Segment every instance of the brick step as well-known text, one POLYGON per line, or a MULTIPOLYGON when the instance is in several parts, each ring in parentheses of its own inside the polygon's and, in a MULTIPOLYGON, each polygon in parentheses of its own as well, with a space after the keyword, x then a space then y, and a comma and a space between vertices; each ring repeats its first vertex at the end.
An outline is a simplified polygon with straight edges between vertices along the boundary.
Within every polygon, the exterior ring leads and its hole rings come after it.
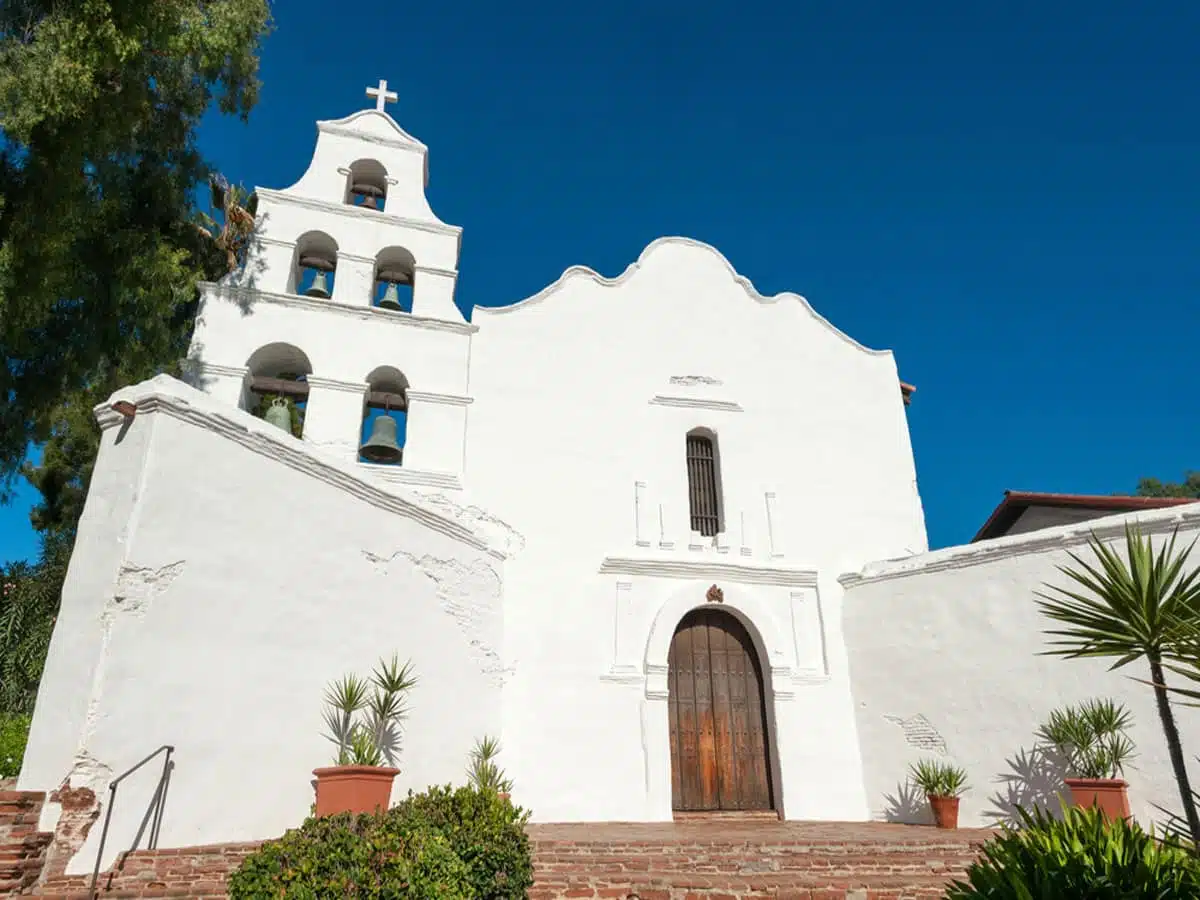
POLYGON ((632 877, 647 871, 668 875, 674 872, 731 877, 783 876, 788 875, 808 876, 849 875, 859 876, 894 875, 926 875, 965 871, 975 857, 900 860, 857 857, 852 859, 816 859, 807 865, 775 865, 774 860, 720 865, 698 860, 691 862, 683 860, 667 865, 657 863, 648 865, 642 860, 627 859, 607 860, 590 865, 534 863, 534 876, 552 878, 557 876, 583 874, 601 876, 632 877))
POLYGON ((838 900, 845 897, 878 900, 898 898, 942 898, 946 887, 955 875, 838 877, 805 876, 793 874, 782 876, 720 877, 671 873, 647 873, 639 877, 618 878, 582 875, 554 880, 538 879, 529 893, 529 900, 558 900, 562 898, 613 898, 623 900, 633 895, 642 900, 696 900, 709 897, 742 900, 746 898, 775 898, 781 900, 838 900))

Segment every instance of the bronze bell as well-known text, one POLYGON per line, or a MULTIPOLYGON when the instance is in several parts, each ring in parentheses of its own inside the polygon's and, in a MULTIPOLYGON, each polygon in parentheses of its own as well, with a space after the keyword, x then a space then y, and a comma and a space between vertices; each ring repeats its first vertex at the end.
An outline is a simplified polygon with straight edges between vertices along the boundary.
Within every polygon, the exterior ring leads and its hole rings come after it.
POLYGON ((412 284, 412 277, 407 271, 398 270, 380 270, 377 275, 377 280, 386 283, 385 293, 378 304, 379 308, 395 311, 402 311, 398 290, 398 285, 403 284, 408 285, 412 284))
POLYGON ((402 460, 402 449, 397 441, 397 422, 392 416, 385 413, 376 417, 373 423, 371 434, 360 448, 361 455, 371 462, 396 464, 402 460))
POLYGON ((398 311, 403 310, 399 299, 397 283, 393 281, 388 281, 385 293, 378 305, 380 308, 398 311))
POLYGON ((375 185, 363 182, 352 184, 351 191, 352 193, 363 198, 362 206, 371 209, 378 209, 378 199, 382 199, 385 195, 384 190, 375 185))
POLYGON ((334 271, 335 265, 325 258, 320 256, 307 255, 300 259, 300 265, 304 268, 309 268, 315 270, 314 280, 309 288, 304 295, 323 299, 327 299, 331 296, 329 291, 326 273, 334 271))
POLYGON ((286 400, 280 397, 276 397, 267 408, 264 415, 264 419, 267 423, 275 426, 290 434, 292 433, 292 416, 286 400))

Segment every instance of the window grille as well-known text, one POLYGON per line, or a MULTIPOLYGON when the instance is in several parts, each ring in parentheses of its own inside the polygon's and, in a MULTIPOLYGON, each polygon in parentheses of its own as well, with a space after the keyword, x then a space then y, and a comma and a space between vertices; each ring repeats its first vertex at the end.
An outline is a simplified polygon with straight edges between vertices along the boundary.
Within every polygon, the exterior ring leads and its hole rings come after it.
POLYGON ((702 435, 688 435, 686 444, 691 528, 704 536, 713 537, 720 531, 720 515, 719 492, 713 439, 702 435))

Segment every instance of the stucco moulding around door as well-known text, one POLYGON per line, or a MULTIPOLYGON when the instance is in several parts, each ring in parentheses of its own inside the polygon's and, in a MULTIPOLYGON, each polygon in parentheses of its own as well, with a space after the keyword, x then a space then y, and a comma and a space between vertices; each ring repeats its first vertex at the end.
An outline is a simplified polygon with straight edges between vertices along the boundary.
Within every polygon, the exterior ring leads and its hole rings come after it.
POLYGON ((817 585, 817 570, 810 568, 749 566, 711 561, 654 560, 612 557, 603 562, 600 573, 618 576, 613 585, 610 664, 600 679, 612 682, 643 686, 649 699, 665 697, 667 672, 664 660, 651 659, 654 643, 661 643, 664 634, 672 631, 688 610, 711 602, 731 609, 758 633, 767 656, 761 662, 769 671, 775 696, 782 701, 794 697, 794 686, 819 684, 829 680, 823 617, 817 585), (665 579, 692 582, 664 592, 663 585, 647 579, 665 579), (786 598, 763 597, 757 588, 787 589, 786 598))

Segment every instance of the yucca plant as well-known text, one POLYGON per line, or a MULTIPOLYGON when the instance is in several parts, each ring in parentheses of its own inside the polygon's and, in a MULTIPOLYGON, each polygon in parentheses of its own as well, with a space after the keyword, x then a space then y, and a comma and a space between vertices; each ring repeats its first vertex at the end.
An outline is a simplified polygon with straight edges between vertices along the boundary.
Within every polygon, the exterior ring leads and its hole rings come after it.
POLYGON ((407 695, 417 683, 410 662, 400 665, 395 653, 389 663, 381 659, 370 679, 362 679, 351 673, 332 683, 326 690, 324 716, 327 729, 326 738, 338 747, 334 765, 395 766, 399 753, 401 728, 408 715, 407 695))
POLYGON ((966 771, 950 764, 932 760, 922 760, 910 766, 910 780, 929 797, 959 797, 968 789, 966 771))
POLYGON ((484 736, 476 741, 475 747, 470 751, 470 761, 468 769, 468 777, 471 784, 479 790, 487 790, 499 793, 507 793, 511 791, 512 783, 495 761, 501 750, 498 740, 489 736, 484 736))
POLYGON ((1092 699, 1081 704, 1052 711, 1047 721, 1040 726, 1037 733, 1039 738, 1052 746, 1063 756, 1072 777, 1091 779, 1114 779, 1123 774, 1124 767, 1135 755, 1135 746, 1126 733, 1132 722, 1132 717, 1124 706, 1108 699, 1092 699))
POLYGON ((1098 809, 1064 808, 1061 821, 1043 810, 1018 810, 1019 827, 1008 827, 982 847, 980 858, 968 868, 965 880, 956 880, 946 889, 945 900, 1066 900, 1079 897, 1091 900, 1131 900, 1138 897, 1159 900, 1200 897, 1200 861, 1188 853, 1174 837, 1161 838, 1122 818, 1111 820, 1098 809))
POLYGON ((1090 563, 1075 553, 1068 554, 1075 565, 1058 567, 1060 572, 1074 582, 1073 589, 1047 585, 1048 593, 1037 593, 1039 609, 1061 627, 1047 630, 1052 648, 1045 653, 1070 658, 1111 658, 1113 670, 1145 658, 1186 821, 1193 841, 1200 844, 1200 822, 1165 676, 1166 667, 1179 657, 1180 637, 1200 624, 1200 569, 1185 567, 1196 542, 1176 551, 1176 532, 1156 552, 1150 536, 1143 536, 1137 526, 1130 522, 1125 529, 1125 557, 1099 540, 1093 532, 1089 545, 1094 560, 1090 563))

